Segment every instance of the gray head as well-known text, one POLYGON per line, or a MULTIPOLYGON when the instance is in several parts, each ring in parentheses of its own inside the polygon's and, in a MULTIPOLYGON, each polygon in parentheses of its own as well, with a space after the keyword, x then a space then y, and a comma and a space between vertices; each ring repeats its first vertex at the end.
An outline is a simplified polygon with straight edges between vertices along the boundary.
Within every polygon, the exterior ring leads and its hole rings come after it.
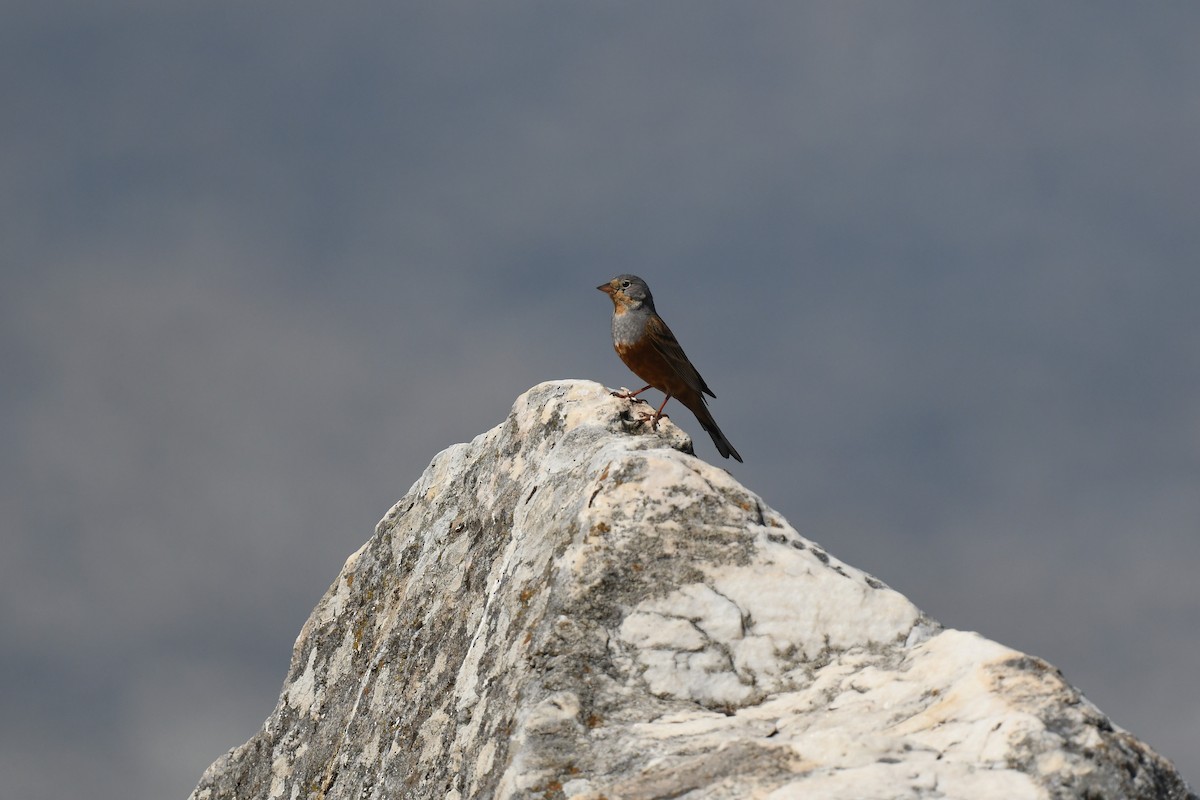
POLYGON ((630 274, 623 274, 596 288, 609 295, 614 304, 614 308, 617 313, 623 313, 628 310, 637 310, 644 307, 654 312, 654 304, 652 295, 648 286, 641 278, 630 274))

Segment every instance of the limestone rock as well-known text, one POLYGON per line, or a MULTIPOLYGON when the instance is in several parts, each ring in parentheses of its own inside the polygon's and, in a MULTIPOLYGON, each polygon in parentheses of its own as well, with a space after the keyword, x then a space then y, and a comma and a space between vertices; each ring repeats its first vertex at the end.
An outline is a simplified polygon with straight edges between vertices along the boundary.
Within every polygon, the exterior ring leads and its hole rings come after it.
POLYGON ((655 433, 637 422, 637 408, 592 382, 541 383, 520 397, 504 424, 442 452, 345 566, 300 633, 277 707, 256 736, 213 763, 192 796, 196 800, 271 798, 556 798, 646 800, 657 798, 997 798, 1195 798, 1169 763, 1110 721, 1047 663, 967 632, 944 629, 897 593, 809 541, 724 471, 691 455, 689 438, 666 420, 655 433))

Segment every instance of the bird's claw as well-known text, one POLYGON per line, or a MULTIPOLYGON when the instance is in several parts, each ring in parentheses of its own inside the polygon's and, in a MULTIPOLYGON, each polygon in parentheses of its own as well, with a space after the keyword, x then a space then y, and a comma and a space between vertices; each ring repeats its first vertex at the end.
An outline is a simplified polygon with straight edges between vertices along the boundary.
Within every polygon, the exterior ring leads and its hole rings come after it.
POLYGON ((660 419, 665 417, 670 418, 665 414, 644 413, 639 415, 639 422, 644 423, 648 421, 651 422, 651 426, 652 430, 656 431, 660 419))

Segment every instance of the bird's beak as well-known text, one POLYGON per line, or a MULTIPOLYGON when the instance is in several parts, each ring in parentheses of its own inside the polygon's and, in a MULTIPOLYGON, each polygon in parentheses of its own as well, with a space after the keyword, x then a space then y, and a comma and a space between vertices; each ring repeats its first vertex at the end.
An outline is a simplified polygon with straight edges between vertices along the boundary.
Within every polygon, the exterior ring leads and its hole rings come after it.
POLYGON ((615 290, 611 282, 598 286, 597 289, 611 296, 615 290))

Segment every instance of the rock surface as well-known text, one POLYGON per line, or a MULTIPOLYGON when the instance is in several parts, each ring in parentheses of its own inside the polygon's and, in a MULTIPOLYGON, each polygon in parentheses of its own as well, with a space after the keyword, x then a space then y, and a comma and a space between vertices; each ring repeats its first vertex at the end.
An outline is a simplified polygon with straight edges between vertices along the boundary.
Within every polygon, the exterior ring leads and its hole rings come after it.
POLYGON ((593 382, 543 383, 520 396, 506 422, 471 441, 443 451, 345 566, 300 633, 278 705, 258 735, 213 763, 191 798, 272 798, 557 798, 647 800, 654 798, 997 798, 1195 798, 1168 762, 1112 723, 1048 664, 968 632, 944 629, 897 593, 805 539, 724 471, 690 455, 690 440, 667 420, 653 433, 635 422, 639 408, 593 382))

